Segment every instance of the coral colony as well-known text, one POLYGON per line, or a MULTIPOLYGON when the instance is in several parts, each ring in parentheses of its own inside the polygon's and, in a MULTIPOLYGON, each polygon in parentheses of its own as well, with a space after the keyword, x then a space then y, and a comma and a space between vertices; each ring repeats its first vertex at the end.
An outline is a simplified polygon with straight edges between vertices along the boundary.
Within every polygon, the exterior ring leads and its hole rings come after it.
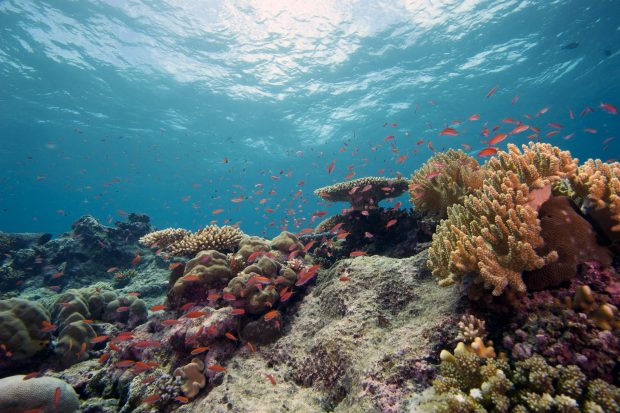
POLYGON ((620 412, 620 314, 620 279, 612 262, 619 252, 620 216, 620 164, 590 160, 581 164, 567 152, 549 144, 531 143, 520 148, 512 144, 482 164, 459 149, 436 153, 408 179, 361 178, 317 189, 315 194, 331 202, 348 202, 348 208, 311 228, 295 233, 285 231, 271 240, 245 234, 238 227, 210 225, 195 232, 171 228, 156 231, 144 215, 130 214, 127 221, 108 228, 89 216, 78 219, 71 231, 53 240, 45 234, 1 234, 0 367, 0 412, 53 412, 257 411, 255 403, 268 411, 464 412, 620 412), (379 201, 408 192, 414 206, 413 211, 380 208, 379 201))

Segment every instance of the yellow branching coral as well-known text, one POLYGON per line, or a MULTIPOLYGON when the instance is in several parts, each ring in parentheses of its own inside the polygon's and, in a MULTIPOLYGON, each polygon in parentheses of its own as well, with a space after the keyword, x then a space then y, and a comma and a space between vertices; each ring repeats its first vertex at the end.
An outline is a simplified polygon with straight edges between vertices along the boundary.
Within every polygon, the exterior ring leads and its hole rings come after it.
POLYGON ((445 217, 449 206, 462 201, 464 197, 476 189, 481 188, 484 177, 484 173, 476 159, 459 150, 450 149, 449 151, 437 153, 432 157, 412 175, 409 192, 415 210, 424 212, 441 217, 445 217))
POLYGON ((590 159, 580 166, 577 172, 570 180, 570 184, 582 209, 586 211, 591 209, 600 211, 601 212, 605 211, 608 218, 612 220, 611 227, 611 231, 616 232, 620 232, 620 163, 616 162, 612 163, 605 163, 598 159, 594 160, 590 159))
POLYGON ((165 248, 174 243, 181 240, 191 233, 190 231, 184 229, 178 228, 168 228, 162 230, 151 232, 143 236, 138 241, 143 245, 150 247, 165 248))
POLYGON ((548 144, 531 143, 522 147, 522 152, 514 145, 508 145, 508 152, 501 152, 484 166, 487 172, 482 188, 465 198, 461 204, 456 204, 448 208, 448 216, 438 227, 429 250, 429 265, 442 286, 457 282, 464 276, 471 273, 475 275, 474 281, 493 291, 493 295, 499 295, 508 287, 518 291, 525 291, 526 286, 522 278, 522 271, 538 269, 558 258, 555 250, 541 256, 536 250, 543 245, 540 223, 537 217, 537 209, 540 205, 540 193, 554 183, 575 173, 578 161, 572 159, 569 152, 560 150, 548 144))
POLYGON ((227 226, 220 227, 216 225, 210 225, 173 243, 169 247, 170 254, 184 256, 191 256, 203 250, 215 250, 219 252, 229 252, 235 250, 241 240, 245 235, 242 231, 235 227, 227 226))

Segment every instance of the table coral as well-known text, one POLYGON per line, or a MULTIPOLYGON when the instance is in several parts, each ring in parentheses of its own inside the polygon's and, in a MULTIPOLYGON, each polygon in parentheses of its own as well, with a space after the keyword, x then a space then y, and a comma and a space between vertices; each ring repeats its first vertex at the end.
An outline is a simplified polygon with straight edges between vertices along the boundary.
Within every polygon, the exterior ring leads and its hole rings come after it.
POLYGON ((209 225, 194 233, 186 236, 180 240, 173 243, 168 248, 171 254, 182 256, 190 256, 204 250, 216 250, 220 252, 230 252, 236 250, 241 240, 245 235, 242 231, 235 227, 231 226, 225 226, 221 227, 216 225, 209 225))
POLYGON ((343 202, 349 202, 352 209, 357 210, 372 208, 377 206, 380 201, 386 198, 391 198, 399 196, 407 190, 409 182, 405 179, 401 179, 378 177, 365 177, 320 188, 315 190, 314 194, 328 201, 343 202))
POLYGON ((165 229, 151 232, 141 237, 139 241, 141 244, 149 247, 166 248, 172 244, 182 239, 191 234, 191 232, 187 230, 179 228, 167 228, 165 229))
POLYGON ((423 212, 440 217, 446 217, 448 207, 456 203, 460 203, 464 198, 474 190, 481 188, 484 177, 484 171, 476 159, 459 150, 450 149, 446 152, 438 152, 427 161, 412 175, 409 192, 415 210, 423 212))

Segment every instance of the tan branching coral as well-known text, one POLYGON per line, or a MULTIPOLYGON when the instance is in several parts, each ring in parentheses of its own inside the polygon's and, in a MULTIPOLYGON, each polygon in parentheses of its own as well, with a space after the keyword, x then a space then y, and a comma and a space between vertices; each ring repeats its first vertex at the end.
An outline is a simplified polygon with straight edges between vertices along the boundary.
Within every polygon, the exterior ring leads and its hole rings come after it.
POLYGON ((200 251, 207 250, 215 250, 221 252, 230 252, 235 250, 241 240, 245 235, 242 231, 235 227, 231 226, 225 226, 221 227, 216 225, 210 225, 169 245, 169 252, 174 255, 185 256, 190 256, 194 255, 200 251))
POLYGON ((184 238, 192 232, 184 229, 178 228, 168 228, 166 229, 160 230, 148 233, 140 238, 139 241, 141 244, 149 247, 166 248, 170 245, 184 238))
POLYGON ((328 201, 337 202, 349 202, 354 210, 368 209, 376 206, 383 199, 399 196, 407 190, 408 186, 408 181, 404 179, 377 177, 365 177, 320 188, 315 190, 314 194, 328 201))
POLYGON ((191 362, 184 366, 178 368, 173 372, 174 376, 180 377, 184 380, 181 385, 181 389, 186 397, 191 398, 195 397, 206 384, 206 378, 204 374, 204 368, 205 366, 203 361, 197 358, 193 358, 191 362))
POLYGON ((455 203, 461 202, 466 195, 470 194, 473 190, 481 188, 484 177, 484 173, 476 159, 459 150, 451 150, 437 153, 432 157, 412 175, 409 192, 415 210, 423 212, 440 217, 445 217, 449 206, 455 203))
POLYGON ((485 321, 478 318, 473 315, 469 314, 470 315, 463 315, 457 325, 458 331, 457 340, 462 341, 466 344, 470 344, 477 338, 485 339, 486 335, 485 321))
POLYGON ((475 274, 474 282, 492 290, 493 295, 499 295, 508 287, 518 291, 526 291, 526 286, 521 275, 523 271, 537 269, 557 259, 557 253, 553 251, 541 255, 536 251, 544 244, 536 208, 540 206, 538 190, 544 191, 547 186, 575 173, 578 161, 572 159, 569 152, 560 150, 550 145, 530 142, 529 146, 522 145, 522 152, 514 145, 508 145, 508 152, 501 152, 484 166, 487 172, 482 188, 465 198, 461 204, 455 204, 448 208, 448 217, 440 223, 433 237, 433 242, 429 252, 429 265, 441 285, 448 285, 458 281, 467 274, 475 274))

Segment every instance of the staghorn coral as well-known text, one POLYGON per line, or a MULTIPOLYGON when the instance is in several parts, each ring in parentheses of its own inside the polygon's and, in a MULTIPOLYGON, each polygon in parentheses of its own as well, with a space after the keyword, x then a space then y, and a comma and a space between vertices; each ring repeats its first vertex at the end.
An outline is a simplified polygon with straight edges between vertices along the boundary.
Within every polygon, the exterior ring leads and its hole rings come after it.
POLYGON ((377 177, 365 177, 320 188, 315 190, 314 194, 328 201, 339 202, 349 202, 352 209, 357 210, 373 208, 383 199, 397 197, 406 191, 408 187, 408 181, 404 179, 377 177))
POLYGON ((24 360, 34 355, 45 348, 49 342, 47 334, 41 330, 44 326, 50 322, 50 316, 46 309, 37 302, 25 300, 17 298, 13 298, 0 301, 0 342, 3 346, 0 350, 0 357, 5 355, 9 356, 13 360, 24 360))
POLYGON ((193 358, 190 363, 182 367, 176 369, 173 374, 175 377, 179 377, 184 380, 181 384, 181 389, 186 397, 190 398, 194 398, 206 384, 206 378, 203 372, 205 367, 204 362, 197 358, 193 358))
POLYGON ((168 248, 169 252, 174 255, 185 256, 191 256, 203 250, 216 250, 220 252, 230 252, 236 250, 241 240, 245 235, 242 231, 235 227, 231 226, 226 226, 220 227, 216 225, 210 225, 198 231, 170 244, 168 248))
POLYGON ((448 217, 440 223, 433 237, 428 263, 441 285, 449 285, 459 281, 467 274, 475 274, 474 283, 492 291, 493 295, 500 295, 507 287, 522 292, 527 289, 521 275, 522 271, 538 269, 558 259, 555 250, 541 256, 537 251, 544 243, 536 211, 548 191, 547 187, 575 172, 577 161, 572 159, 569 152, 564 152, 548 144, 530 142, 529 146, 522 145, 522 152, 514 145, 508 145, 508 152, 500 152, 485 165, 487 175, 481 188, 465 198, 462 204, 455 204, 448 208, 448 217))
POLYGON ((445 217, 447 213, 447 208, 453 204, 462 202, 463 198, 474 190, 482 187, 484 172, 476 159, 459 150, 450 149, 446 152, 438 152, 427 161, 412 175, 409 187, 409 193, 415 210, 439 217, 445 217))
POLYGON ((470 344, 478 337, 484 339, 486 336, 485 321, 478 318, 473 315, 469 314, 470 315, 463 315, 457 325, 459 331, 456 340, 462 341, 466 344, 470 344))
POLYGON ((149 247, 166 248, 172 244, 179 241, 187 236, 191 234, 191 232, 187 230, 179 228, 167 228, 165 229, 151 232, 143 236, 139 239, 139 243, 149 247))

